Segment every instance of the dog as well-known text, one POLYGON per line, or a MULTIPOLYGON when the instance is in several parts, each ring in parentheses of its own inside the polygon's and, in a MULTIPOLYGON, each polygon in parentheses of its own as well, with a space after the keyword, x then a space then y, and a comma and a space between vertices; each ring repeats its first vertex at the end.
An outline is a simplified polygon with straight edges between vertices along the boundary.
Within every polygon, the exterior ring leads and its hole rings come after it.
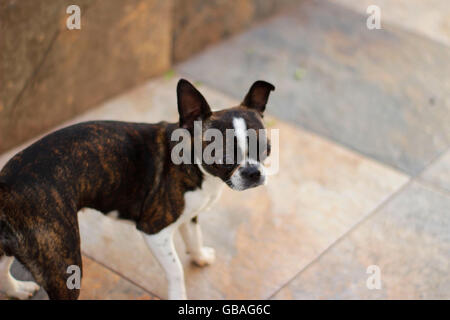
POLYGON ((187 80, 181 79, 177 85, 178 123, 161 122, 154 124, 111 121, 95 121, 80 123, 51 133, 14 156, 0 172, 0 289, 12 298, 25 299, 30 297, 42 286, 51 299, 77 299, 81 289, 68 287, 68 267, 77 266, 82 270, 79 228, 77 214, 83 208, 93 208, 105 214, 116 212, 119 218, 133 222, 164 271, 168 282, 168 299, 186 299, 183 269, 174 247, 173 238, 175 229, 179 229, 192 261, 201 267, 210 264, 215 260, 214 249, 203 246, 197 215, 215 203, 225 185, 236 190, 243 190, 264 184, 267 179, 262 162, 270 155, 270 143, 266 137, 267 150, 248 157, 248 141, 246 133, 248 129, 264 130, 263 115, 270 93, 276 88, 266 81, 256 81, 251 87, 240 105, 227 109, 213 112, 202 94, 187 80), (209 164, 198 160, 194 154, 183 154, 193 162, 175 164, 172 158, 173 150, 177 144, 172 137, 175 130, 182 129, 192 134, 185 146, 193 146, 197 137, 195 123, 199 123, 201 147, 208 145, 202 134, 208 129, 216 129, 226 137, 226 131, 232 128, 233 156, 240 155, 243 160, 230 163, 228 155, 222 149, 223 159, 209 164), (21 262, 31 273, 37 283, 14 279, 9 270, 14 258, 21 262))

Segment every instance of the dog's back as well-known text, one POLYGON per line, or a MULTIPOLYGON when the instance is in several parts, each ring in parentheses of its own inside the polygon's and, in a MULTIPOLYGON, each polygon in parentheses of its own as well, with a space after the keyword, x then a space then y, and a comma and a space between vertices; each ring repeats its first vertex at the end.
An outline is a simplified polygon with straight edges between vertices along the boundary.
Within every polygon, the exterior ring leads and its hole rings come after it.
POLYGON ((103 212, 118 209, 123 201, 127 202, 126 206, 128 209, 131 200, 144 197, 143 191, 153 177, 152 169, 157 157, 161 157, 161 150, 152 150, 148 142, 156 140, 163 131, 157 129, 156 125, 126 123, 113 121, 98 121, 78 124, 50 134, 16 155, 8 162, 0 173, 0 181, 7 185, 13 190, 32 199, 38 205, 46 205, 42 199, 55 202, 60 206, 69 206, 65 210, 78 210, 84 207, 91 207, 103 212))
POLYGON ((82 123, 59 130, 43 138, 16 155, 7 163, 0 173, 0 255, 13 255, 29 269, 37 281, 44 284, 44 288, 51 298, 75 298, 78 294, 78 290, 66 290, 67 266, 75 265, 81 268, 80 242, 77 215, 78 210, 84 207, 90 207, 105 213, 111 210, 127 210, 127 215, 138 215, 152 179, 154 179, 154 162, 166 153, 158 149, 161 144, 147 143, 163 138, 158 136, 165 133, 161 125, 140 124, 108 121, 82 123))

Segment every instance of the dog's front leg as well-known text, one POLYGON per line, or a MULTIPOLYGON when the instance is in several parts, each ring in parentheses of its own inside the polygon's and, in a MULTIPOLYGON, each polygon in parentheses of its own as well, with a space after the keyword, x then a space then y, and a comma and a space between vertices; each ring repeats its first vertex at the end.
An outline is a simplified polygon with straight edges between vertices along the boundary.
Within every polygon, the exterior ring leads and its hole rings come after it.
POLYGON ((167 228, 154 235, 144 235, 146 242, 157 260, 164 270, 168 283, 168 298, 171 300, 179 300, 186 299, 186 293, 183 268, 174 246, 173 239, 174 230, 171 228, 167 228))
POLYGON ((185 223, 180 226, 180 232, 185 244, 187 251, 190 255, 193 262, 199 266, 205 266, 213 263, 215 259, 215 252, 213 248, 203 246, 203 242, 201 230, 196 217, 189 221, 185 223))

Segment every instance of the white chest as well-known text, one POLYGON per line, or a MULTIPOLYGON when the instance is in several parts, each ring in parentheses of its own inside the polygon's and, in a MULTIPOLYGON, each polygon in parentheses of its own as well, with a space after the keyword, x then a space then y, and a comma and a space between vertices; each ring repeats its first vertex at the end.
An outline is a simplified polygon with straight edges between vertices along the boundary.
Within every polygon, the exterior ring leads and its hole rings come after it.
POLYGON ((220 196, 224 186, 224 182, 220 179, 216 177, 209 175, 205 175, 201 188, 194 191, 186 192, 184 196, 185 202, 185 207, 182 214, 178 220, 182 220, 179 222, 185 222, 203 211, 207 210, 209 208, 217 201, 220 196))

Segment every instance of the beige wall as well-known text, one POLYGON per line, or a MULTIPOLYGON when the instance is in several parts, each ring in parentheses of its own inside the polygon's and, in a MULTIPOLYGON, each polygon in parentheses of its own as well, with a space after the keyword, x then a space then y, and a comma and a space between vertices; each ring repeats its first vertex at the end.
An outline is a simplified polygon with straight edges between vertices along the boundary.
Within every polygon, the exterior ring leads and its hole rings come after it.
POLYGON ((208 45, 244 29, 259 19, 266 17, 296 0, 245 0, 241 1, 219 0, 202 1, 198 0, 14 0, 2 0, 0 7, 0 153, 96 105, 102 101, 169 69, 173 63, 180 61, 199 51, 208 45), (67 30, 66 25, 66 7, 72 3, 81 7, 81 30, 67 30))
POLYGON ((206 46, 245 29, 252 25, 255 22, 271 15, 300 1, 298 0, 189 0, 174 0, 173 37, 173 58, 175 62, 184 60, 193 54, 198 52, 206 46))

